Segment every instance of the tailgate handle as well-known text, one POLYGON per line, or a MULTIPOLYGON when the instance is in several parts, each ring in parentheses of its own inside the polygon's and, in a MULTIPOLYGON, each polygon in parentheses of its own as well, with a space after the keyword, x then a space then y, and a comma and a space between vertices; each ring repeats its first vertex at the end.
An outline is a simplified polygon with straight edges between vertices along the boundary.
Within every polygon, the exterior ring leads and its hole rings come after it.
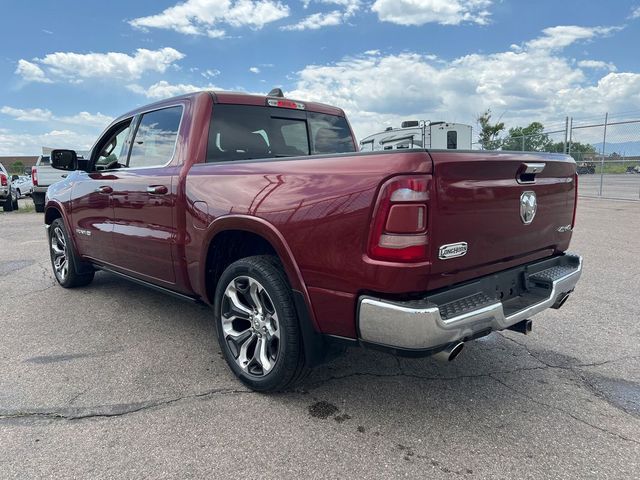
POLYGON ((518 171, 517 178, 518 183, 535 183, 535 176, 543 171, 546 165, 546 164, 541 162, 539 163, 523 163, 518 171))

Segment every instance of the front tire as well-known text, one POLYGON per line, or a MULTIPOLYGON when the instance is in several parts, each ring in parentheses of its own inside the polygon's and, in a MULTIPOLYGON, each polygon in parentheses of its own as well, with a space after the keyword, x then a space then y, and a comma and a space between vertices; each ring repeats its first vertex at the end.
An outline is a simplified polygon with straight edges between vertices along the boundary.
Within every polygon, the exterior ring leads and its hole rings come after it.
POLYGON ((233 263, 223 273, 217 284, 214 305, 214 317, 218 340, 224 356, 231 369, 244 384, 256 391, 279 391, 291 386, 308 371, 304 363, 305 359, 298 320, 294 306, 291 287, 277 257, 264 255, 244 258, 233 263))
POLYGON ((93 280, 95 272, 89 269, 86 273, 78 273, 78 267, 82 267, 66 229, 62 219, 58 218, 53 221, 49 229, 49 245, 52 268, 57 281, 63 288, 73 288, 88 285, 93 280))

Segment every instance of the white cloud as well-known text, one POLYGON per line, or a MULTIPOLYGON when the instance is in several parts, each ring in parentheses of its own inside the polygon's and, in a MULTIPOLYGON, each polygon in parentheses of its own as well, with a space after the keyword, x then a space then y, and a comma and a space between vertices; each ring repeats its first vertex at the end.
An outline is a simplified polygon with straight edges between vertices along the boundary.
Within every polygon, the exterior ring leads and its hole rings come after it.
POLYGON ((261 72, 260 68, 256 67, 250 67, 249 70, 249 72, 256 74, 259 74, 261 72))
POLYGON ((24 80, 33 82, 48 83, 53 83, 50 79, 45 76, 45 72, 37 65, 23 59, 18 60, 18 65, 14 73, 20 75, 24 80))
POLYGON ((555 26, 543 30, 543 36, 535 39, 525 44, 532 49, 559 50, 581 40, 591 40, 595 38, 609 35, 614 32, 621 30, 622 27, 604 27, 600 26, 596 27, 568 26, 555 26))
POLYGON ((638 7, 634 7, 630 16, 631 19, 635 19, 640 18, 640 6, 636 6, 638 7))
POLYGON ((169 82, 162 80, 146 88, 136 84, 132 84, 127 86, 128 89, 133 92, 147 97, 153 99, 161 99, 204 90, 218 90, 220 89, 211 84, 202 86, 203 85, 183 84, 170 84, 169 82))
MULTIPOLYGON (((209 79, 213 78, 217 76, 221 73, 219 70, 215 69, 208 69, 203 72, 201 72, 201 74, 205 79, 209 79)), ((194 71, 193 68, 192 71, 194 71)))
POLYGON ((96 139, 99 132, 91 133, 80 133, 70 130, 53 130, 39 134, 32 134, 20 132, 16 132, 4 129, 0 131, 0 155, 37 155, 41 153, 43 146, 58 148, 68 148, 78 150, 88 150, 96 139))
POLYGON ((159 14, 133 19, 128 23, 134 27, 143 29, 150 28, 168 29, 189 35, 207 35, 214 38, 219 38, 225 36, 225 31, 218 26, 224 24, 234 27, 241 27, 245 26, 255 29, 261 29, 267 24, 288 17, 290 8, 279 1, 269 0, 188 0, 165 9, 159 14))
POLYGON ((32 63, 20 59, 16 72, 26 80, 31 81, 50 82, 54 79, 75 82, 90 78, 96 78, 105 80, 120 79, 130 80, 139 78, 147 72, 154 72, 163 73, 178 60, 184 58, 184 54, 172 48, 167 47, 157 50, 137 49, 133 55, 117 52, 83 54, 71 52, 57 52, 49 54, 42 58, 35 58, 32 63))
POLYGON ((493 0, 376 0, 370 9, 378 15, 379 20, 402 25, 423 25, 429 23, 438 23, 444 25, 458 25, 462 23, 476 23, 482 25, 488 23, 490 14, 488 10, 493 0))
POLYGON ((111 122, 112 118, 99 112, 94 114, 84 111, 78 113, 74 115, 62 116, 54 115, 50 110, 37 108, 31 109, 20 109, 8 106, 4 106, 0 109, 0 113, 11 117, 18 121, 27 122, 50 122, 71 125, 75 125, 93 127, 105 127, 111 122))
POLYGON ((306 17, 299 22, 295 24, 288 25, 281 27, 282 30, 299 31, 308 29, 313 30, 328 26, 334 26, 342 24, 344 16, 341 11, 337 10, 325 13, 315 13, 306 17))
POLYGON ((29 122, 39 122, 52 120, 52 112, 48 110, 36 108, 34 109, 19 109, 7 106, 3 106, 0 110, 0 113, 14 118, 15 120, 29 122))
POLYGON ((605 69, 613 72, 617 70, 616 66, 612 63, 603 61, 593 60, 582 60, 578 62, 578 66, 582 68, 601 69, 605 69))
MULTIPOLYGON (((640 73, 609 73, 594 84, 585 75, 574 60, 562 55, 559 45, 570 45, 566 34, 556 43, 547 40, 558 32, 577 31, 572 29, 554 28, 551 35, 546 29, 541 38, 530 41, 515 50, 486 54, 471 54, 448 61, 428 55, 409 52, 387 55, 374 51, 355 57, 349 57, 328 65, 309 65, 299 72, 295 90, 287 94, 290 98, 308 99, 336 105, 345 109, 359 138, 391 125, 398 126, 402 120, 410 119, 441 120, 475 124, 475 117, 487 108, 504 115, 503 119, 510 125, 526 125, 535 120, 548 124, 562 122, 565 115, 585 116, 624 109, 640 108, 640 73)), ((604 28, 592 34, 572 34, 573 41, 587 40, 606 33, 604 28)))
MULTIPOLYGON (((310 30, 314 30, 329 26, 336 26, 344 23, 356 13, 361 8, 362 0, 315 0, 319 3, 333 5, 343 8, 340 10, 334 10, 327 12, 317 12, 309 15, 296 23, 281 27, 281 30, 295 31, 310 30)), ((310 2, 306 2, 303 8, 307 8, 310 2)))

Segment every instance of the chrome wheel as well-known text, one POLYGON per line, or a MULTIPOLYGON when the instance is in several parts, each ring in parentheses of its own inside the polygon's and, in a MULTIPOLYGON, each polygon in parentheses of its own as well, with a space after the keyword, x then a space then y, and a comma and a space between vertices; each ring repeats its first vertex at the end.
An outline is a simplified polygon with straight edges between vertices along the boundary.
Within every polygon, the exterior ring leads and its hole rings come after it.
POLYGON ((264 376, 272 370, 278 359, 280 343, 280 331, 278 317, 271 298, 261 283, 249 276, 237 276, 226 287, 221 304, 221 314, 222 330, 225 342, 237 364, 243 371, 256 376, 264 376))
POLYGON ((55 226, 50 240, 52 257, 55 273, 59 280, 63 282, 67 277, 69 270, 67 247, 63 231, 59 226, 55 226))

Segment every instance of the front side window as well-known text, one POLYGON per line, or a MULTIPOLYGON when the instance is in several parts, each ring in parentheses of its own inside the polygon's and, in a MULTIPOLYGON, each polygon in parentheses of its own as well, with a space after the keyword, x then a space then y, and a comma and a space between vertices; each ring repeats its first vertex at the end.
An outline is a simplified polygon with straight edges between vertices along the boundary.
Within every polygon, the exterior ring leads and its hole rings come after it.
POLYGON ((166 165, 173 157, 178 135, 179 127, 183 109, 181 105, 143 114, 132 143, 131 152, 128 164, 129 168, 161 166, 166 165))
POLYGON ((108 137, 100 148, 100 152, 95 164, 97 170, 102 170, 118 168, 125 166, 126 162, 127 146, 127 140, 130 130, 131 120, 117 126, 115 130, 110 133, 108 137))
POLYGON ((219 104, 214 106, 210 126, 207 162, 213 162, 299 156, 314 154, 351 152, 355 151, 350 131, 344 118, 331 115, 277 108, 240 105, 219 104))

